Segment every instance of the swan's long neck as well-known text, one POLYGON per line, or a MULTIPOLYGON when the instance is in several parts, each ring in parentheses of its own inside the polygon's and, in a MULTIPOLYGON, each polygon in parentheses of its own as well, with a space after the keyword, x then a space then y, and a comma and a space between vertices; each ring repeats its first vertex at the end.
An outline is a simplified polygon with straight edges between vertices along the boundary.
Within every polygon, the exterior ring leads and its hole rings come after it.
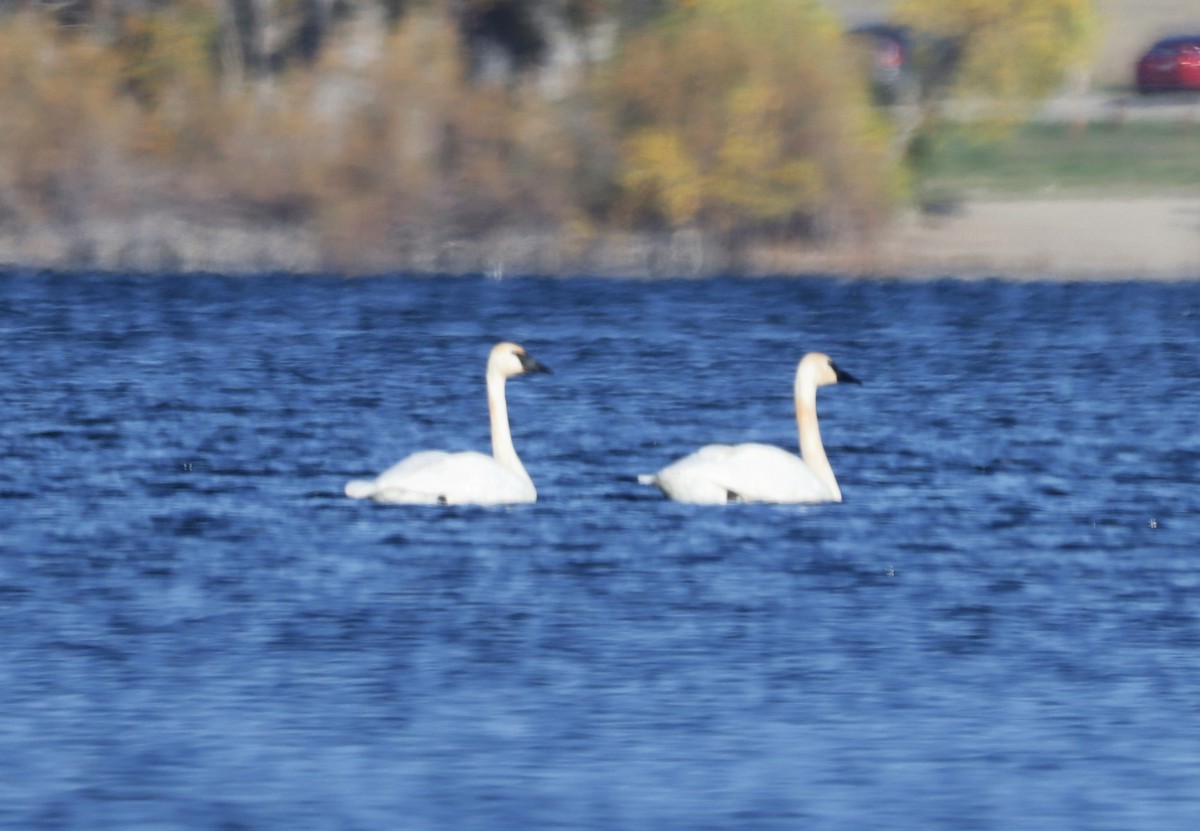
POLYGON ((505 390, 506 378, 498 372, 488 372, 487 377, 487 391, 490 419, 493 457, 499 462, 526 479, 530 479, 516 452, 512 439, 507 410, 505 390))
POLYGON ((829 488, 834 501, 842 502, 842 495, 823 445, 819 429, 816 408, 816 386, 797 377, 795 388, 795 401, 801 457, 809 469, 829 488))

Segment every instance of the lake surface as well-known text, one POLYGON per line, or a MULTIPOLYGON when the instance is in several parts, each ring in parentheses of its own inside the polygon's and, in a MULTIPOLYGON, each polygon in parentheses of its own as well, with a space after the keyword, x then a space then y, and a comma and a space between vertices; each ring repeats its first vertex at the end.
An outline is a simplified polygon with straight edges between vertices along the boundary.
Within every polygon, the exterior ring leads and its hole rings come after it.
POLYGON ((1193 829, 1200 814, 1200 283, 858 282, 833 278, 689 281, 128 277, 0 274, 0 827, 27 829, 647 829, 1193 829), (823 350, 865 384, 821 389, 821 430, 846 500, 839 506, 675 505, 635 479, 708 442, 760 441, 795 448, 791 384, 796 362, 806 350, 823 350), (556 373, 511 381, 508 398, 517 448, 540 490, 537 505, 498 509, 380 506, 343 497, 344 481, 378 472, 414 449, 488 449, 482 367, 492 342, 515 339, 556 373))

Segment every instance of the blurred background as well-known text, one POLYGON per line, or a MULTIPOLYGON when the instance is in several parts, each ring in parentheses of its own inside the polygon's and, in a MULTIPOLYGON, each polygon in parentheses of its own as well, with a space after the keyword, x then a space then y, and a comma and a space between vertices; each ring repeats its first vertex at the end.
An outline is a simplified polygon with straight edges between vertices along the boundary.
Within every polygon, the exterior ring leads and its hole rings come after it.
POLYGON ((1040 3, 940 0, 302 0, 8 0, 0 5, 0 260, 45 267, 162 270, 502 271, 755 270, 790 261, 762 253, 870 246, 894 232, 899 217, 952 215, 972 200, 1036 196, 1200 196, 1200 41, 1161 48, 1141 71, 1138 63, 1160 38, 1200 33, 1200 9, 1186 0, 1050 0, 1040 3))

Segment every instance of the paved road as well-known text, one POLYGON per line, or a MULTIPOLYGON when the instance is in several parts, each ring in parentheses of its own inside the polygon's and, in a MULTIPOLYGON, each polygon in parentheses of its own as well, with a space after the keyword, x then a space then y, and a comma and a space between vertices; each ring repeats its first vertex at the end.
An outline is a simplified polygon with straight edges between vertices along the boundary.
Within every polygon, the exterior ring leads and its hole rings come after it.
POLYGON ((1200 123, 1200 94, 1166 94, 1145 96, 1130 92, 1122 94, 1094 93, 1056 97, 1045 103, 1035 118, 1039 121, 1054 122, 1088 121, 1092 122, 1115 121, 1150 121, 1192 123, 1200 123))
MULTIPOLYGON (((1032 121, 1044 123, 1099 123, 1152 122, 1200 125, 1200 94, 1165 94, 1145 96, 1134 93, 1095 93, 1056 96, 1043 103, 1032 116, 1032 121)), ((945 114, 950 120, 971 121, 986 116, 990 109, 986 102, 951 102, 946 105, 945 114)), ((901 105, 893 108, 893 113, 901 120, 915 126, 919 111, 913 106, 901 105)), ((1014 114, 1022 115, 1021 108, 1017 107, 1014 114)))

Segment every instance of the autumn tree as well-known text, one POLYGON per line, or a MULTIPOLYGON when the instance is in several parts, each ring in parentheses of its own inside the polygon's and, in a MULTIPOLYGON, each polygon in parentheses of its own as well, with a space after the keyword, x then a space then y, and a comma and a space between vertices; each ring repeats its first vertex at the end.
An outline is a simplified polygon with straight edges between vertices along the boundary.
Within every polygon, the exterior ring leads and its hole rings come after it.
POLYGON ((1086 58, 1097 24, 1095 0, 896 0, 895 18, 924 33, 955 42, 958 58, 952 78, 952 92, 959 97, 970 97, 1006 107, 1037 101, 1059 89, 1067 72, 1086 58))
POLYGON ((849 65, 838 22, 822 3, 804 0, 679 0, 666 15, 629 38, 612 64, 606 90, 621 150, 623 206, 627 220, 635 224, 711 228, 735 237, 764 233, 787 234, 865 230, 884 217, 902 186, 887 157, 887 133, 868 106, 865 91, 849 65))
POLYGON ((901 121, 900 135, 918 143, 938 130, 946 103, 951 102, 968 111, 975 124, 1003 132, 1026 115, 1040 101, 1062 87, 1069 72, 1083 63, 1094 43, 1098 19, 1093 0, 895 0, 894 16, 920 34, 921 42, 938 42, 953 58, 942 63, 933 96, 926 95, 919 110, 901 121))

